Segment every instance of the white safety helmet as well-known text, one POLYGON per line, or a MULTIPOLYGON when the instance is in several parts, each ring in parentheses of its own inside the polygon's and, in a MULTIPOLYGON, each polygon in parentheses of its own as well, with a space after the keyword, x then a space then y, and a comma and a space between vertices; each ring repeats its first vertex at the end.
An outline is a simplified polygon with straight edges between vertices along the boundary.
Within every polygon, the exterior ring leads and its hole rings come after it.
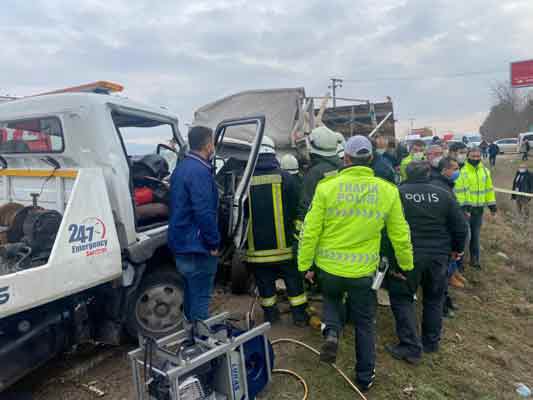
POLYGON ((286 154, 281 158, 280 162, 280 166, 282 170, 286 171, 290 174, 294 175, 299 173, 299 166, 296 157, 291 154, 286 154))
POLYGON ((344 151, 346 142, 344 137, 345 136, 338 132, 334 132, 336 133, 338 142, 337 143, 337 154, 340 159, 343 159, 344 157, 344 151))
POLYGON ((259 154, 276 154, 275 145, 274 141, 269 137, 267 136, 263 136, 261 144, 259 150, 259 154))
POLYGON ((325 126, 321 126, 312 130, 312 131, 308 138, 309 148, 309 153, 327 157, 334 156, 337 154, 338 137, 336 133, 325 126))

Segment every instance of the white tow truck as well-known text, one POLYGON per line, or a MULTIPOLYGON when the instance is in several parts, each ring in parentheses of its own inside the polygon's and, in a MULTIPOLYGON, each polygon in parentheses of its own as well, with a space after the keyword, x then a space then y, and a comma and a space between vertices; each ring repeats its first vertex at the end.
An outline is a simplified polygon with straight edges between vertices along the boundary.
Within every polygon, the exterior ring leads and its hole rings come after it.
MULTIPOLYGON (((91 341, 118 344, 126 333, 135 337, 140 333, 158 337, 174 332, 181 323, 182 285, 167 244, 168 214, 168 177, 184 149, 184 141, 179 131, 177 117, 164 108, 148 106, 111 93, 121 88, 106 81, 54 93, 14 100, 0 104, 0 392, 24 375, 76 344, 91 341), (161 143, 148 154, 136 154, 129 149, 148 139, 161 143), (164 145, 173 139, 174 146, 164 145)), ((245 227, 244 202, 256 162, 265 124, 264 116, 248 117, 220 122, 215 129, 217 152, 222 152, 226 140, 230 144, 232 129, 247 127, 245 141, 251 145, 238 158, 226 155, 216 177, 220 190, 220 228, 224 242, 223 260, 231 259, 233 252, 243 246, 245 227)))

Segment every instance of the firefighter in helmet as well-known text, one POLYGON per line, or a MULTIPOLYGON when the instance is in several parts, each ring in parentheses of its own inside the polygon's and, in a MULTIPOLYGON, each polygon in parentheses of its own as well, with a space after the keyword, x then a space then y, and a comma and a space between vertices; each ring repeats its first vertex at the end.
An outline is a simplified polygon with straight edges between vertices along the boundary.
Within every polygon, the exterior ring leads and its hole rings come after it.
POLYGON ((279 310, 277 306, 276 285, 276 280, 281 277, 285 283, 295 325, 303 327, 307 325, 309 317, 306 312, 307 300, 304 290, 302 278, 298 271, 292 250, 293 230, 299 194, 299 189, 296 181, 286 172, 281 169, 276 157, 275 145, 272 139, 265 136, 260 147, 258 160, 251 183, 248 204, 249 222, 246 258, 248 265, 254 274, 264 312, 265 320, 273 323, 280 319, 279 310))

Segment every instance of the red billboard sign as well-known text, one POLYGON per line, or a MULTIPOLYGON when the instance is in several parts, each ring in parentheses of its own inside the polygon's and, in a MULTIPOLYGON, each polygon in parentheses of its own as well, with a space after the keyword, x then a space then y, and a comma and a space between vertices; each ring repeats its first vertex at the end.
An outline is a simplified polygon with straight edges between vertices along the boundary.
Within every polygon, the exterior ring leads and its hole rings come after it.
POLYGON ((511 63, 511 87, 524 87, 533 86, 533 60, 529 60, 525 61, 522 61, 511 63))

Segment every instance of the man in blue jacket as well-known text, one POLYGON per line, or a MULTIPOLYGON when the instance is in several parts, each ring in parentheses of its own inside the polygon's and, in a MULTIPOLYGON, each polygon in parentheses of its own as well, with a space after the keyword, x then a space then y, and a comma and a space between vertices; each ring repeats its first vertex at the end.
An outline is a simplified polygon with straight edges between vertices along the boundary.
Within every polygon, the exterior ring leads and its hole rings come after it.
POLYGON ((168 236, 168 245, 175 255, 177 268, 184 279, 184 310, 185 318, 189 321, 206 320, 209 316, 208 308, 213 289, 218 260, 220 240, 217 222, 218 192, 213 175, 212 166, 210 162, 215 150, 212 130, 206 127, 197 126, 190 129, 188 136, 190 151, 185 158, 175 169, 171 178, 170 217, 168 236))

